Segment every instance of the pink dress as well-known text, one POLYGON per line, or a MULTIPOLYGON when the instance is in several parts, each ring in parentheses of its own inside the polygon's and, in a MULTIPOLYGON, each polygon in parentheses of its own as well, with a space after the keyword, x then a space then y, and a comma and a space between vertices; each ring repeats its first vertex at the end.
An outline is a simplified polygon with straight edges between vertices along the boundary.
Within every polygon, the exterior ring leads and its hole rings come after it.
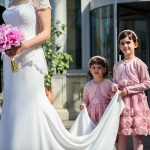
POLYGON ((83 100, 82 104, 85 105, 88 111, 88 113, 90 117, 93 122, 93 123, 97 125, 104 112, 108 105, 111 99, 111 91, 112 81, 111 81, 107 79, 103 79, 105 80, 101 83, 97 85, 93 83, 93 80, 90 81, 85 85, 83 95, 83 100))
POLYGON ((124 61, 117 62, 114 66, 114 76, 113 81, 117 84, 118 84, 121 89, 125 87, 127 88, 128 94, 127 96, 122 97, 125 104, 124 110, 123 111, 120 117, 120 125, 118 134, 127 135, 132 135, 130 134, 137 135, 146 135, 150 134, 150 110, 147 102, 147 98, 144 91, 150 88, 150 79, 147 67, 145 63, 140 59, 136 57, 135 58, 126 63, 124 63, 124 61))

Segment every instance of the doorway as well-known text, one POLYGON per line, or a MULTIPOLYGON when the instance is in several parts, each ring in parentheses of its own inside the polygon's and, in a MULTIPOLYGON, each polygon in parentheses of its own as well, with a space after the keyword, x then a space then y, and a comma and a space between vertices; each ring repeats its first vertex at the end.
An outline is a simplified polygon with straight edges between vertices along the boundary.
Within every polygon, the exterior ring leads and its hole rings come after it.
POLYGON ((149 24, 150 20, 150 2, 137 2, 139 3, 135 3, 119 4, 118 7, 118 12, 119 10, 118 17, 118 24, 119 30, 118 28, 118 33, 123 30, 127 29, 131 29, 131 30, 135 31, 138 37, 139 46, 139 50, 137 54, 138 57, 141 58, 150 68, 150 61, 149 63, 150 58, 149 54, 150 42, 149 38, 150 34, 149 35, 150 28, 149 24))
MULTIPOLYGON (((118 25, 118 33, 123 30, 128 29, 134 30, 138 37, 139 49, 137 53, 136 52, 137 57, 141 58, 147 65, 149 69, 149 74, 150 72, 150 34, 150 2, 140 2, 136 3, 128 3, 118 4, 118 25)), ((150 99, 150 90, 146 91, 146 93, 150 99)), ((149 103, 150 105, 150 100, 149 103)))

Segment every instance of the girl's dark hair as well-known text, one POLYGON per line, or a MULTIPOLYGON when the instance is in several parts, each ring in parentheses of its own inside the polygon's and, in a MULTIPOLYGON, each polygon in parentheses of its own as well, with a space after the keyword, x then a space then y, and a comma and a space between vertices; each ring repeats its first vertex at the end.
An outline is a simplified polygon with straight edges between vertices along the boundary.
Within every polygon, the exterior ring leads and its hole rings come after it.
MULTIPOLYGON (((92 57, 89 61, 89 67, 91 68, 92 65, 96 64, 100 65, 105 68, 106 68, 106 72, 103 74, 103 77, 106 77, 108 75, 109 67, 108 69, 108 64, 107 60, 103 57, 99 56, 96 56, 92 57)), ((91 77, 93 77, 90 71, 90 69, 87 74, 91 77)))
MULTIPOLYGON (((118 42, 120 45, 120 41, 125 38, 128 37, 129 39, 134 41, 134 43, 138 42, 138 38, 135 32, 131 30, 127 30, 129 29, 125 30, 124 30, 121 32, 120 33, 118 37, 118 42)), ((138 47, 134 49, 137 51, 138 49, 138 47)))

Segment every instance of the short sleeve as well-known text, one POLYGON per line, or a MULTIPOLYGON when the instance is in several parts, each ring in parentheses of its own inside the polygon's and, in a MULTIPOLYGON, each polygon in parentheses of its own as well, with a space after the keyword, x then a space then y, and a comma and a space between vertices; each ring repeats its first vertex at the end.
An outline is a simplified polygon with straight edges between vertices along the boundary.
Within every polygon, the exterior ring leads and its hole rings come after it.
POLYGON ((51 6, 49 0, 31 0, 32 1, 32 5, 36 8, 34 9, 38 10, 50 8, 51 10, 51 6))

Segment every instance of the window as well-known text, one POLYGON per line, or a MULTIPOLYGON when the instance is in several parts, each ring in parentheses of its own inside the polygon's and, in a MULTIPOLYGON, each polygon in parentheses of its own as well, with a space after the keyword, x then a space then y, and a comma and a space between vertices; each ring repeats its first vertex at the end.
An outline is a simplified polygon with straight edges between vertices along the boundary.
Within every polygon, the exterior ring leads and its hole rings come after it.
POLYGON ((0 5, 5 6, 3 7, 7 7, 9 2, 9 0, 0 0, 0 5))
POLYGON ((82 69, 82 49, 81 44, 82 46, 81 33, 81 0, 68 0, 67 3, 67 51, 71 56, 72 54, 73 59, 73 63, 71 63, 71 65, 69 69, 82 69))
POLYGON ((111 78, 112 74, 112 70, 114 63, 114 24, 113 9, 113 5, 108 5, 110 6, 106 6, 95 9, 92 11, 91 12, 91 48, 91 56, 98 55, 100 55, 104 57, 108 60, 109 66, 109 75, 111 78))

